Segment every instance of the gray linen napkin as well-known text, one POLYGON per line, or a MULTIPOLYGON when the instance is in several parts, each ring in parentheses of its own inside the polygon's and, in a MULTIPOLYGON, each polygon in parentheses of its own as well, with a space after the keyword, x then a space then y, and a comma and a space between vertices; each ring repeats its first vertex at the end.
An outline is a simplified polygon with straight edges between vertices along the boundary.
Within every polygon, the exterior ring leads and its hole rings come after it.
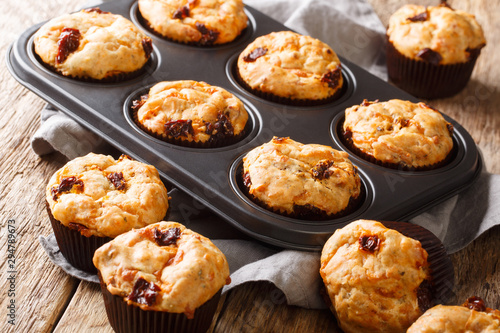
MULTIPOLYGON (((175 220, 208 237, 226 254, 231 272, 231 284, 224 288, 224 292, 247 281, 270 281, 283 292, 289 304, 314 309, 326 308, 319 291, 322 283, 319 275, 320 253, 278 249, 247 238, 206 210, 199 209, 200 205, 179 190, 174 189, 169 193, 172 197, 172 211, 169 219, 175 220), (198 207, 187 211, 181 208, 187 206, 198 207)), ((245 0, 246 4, 276 19, 295 31, 315 37, 327 43, 339 54, 381 78, 386 80, 385 57, 383 44, 385 30, 372 8, 365 0, 275 0, 245 0)), ((435 233, 444 242, 449 254, 464 247, 486 230, 500 223, 500 176, 483 173, 478 181, 470 188, 411 220, 435 233)), ((103 141, 60 112, 49 107, 42 110, 42 125, 32 138, 32 148, 39 156, 56 150, 70 159, 104 147, 103 141)), ((60 253, 52 233, 49 237, 40 236, 39 240, 51 260, 72 276, 97 283, 97 277, 86 274, 69 265, 60 253)))

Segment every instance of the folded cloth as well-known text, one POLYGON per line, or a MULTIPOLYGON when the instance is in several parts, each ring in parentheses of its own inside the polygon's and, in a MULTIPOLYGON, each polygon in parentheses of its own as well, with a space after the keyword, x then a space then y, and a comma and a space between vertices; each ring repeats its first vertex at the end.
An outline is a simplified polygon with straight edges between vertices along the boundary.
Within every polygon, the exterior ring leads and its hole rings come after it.
MULTIPOLYGON (((321 280, 319 275, 320 253, 279 249, 253 240, 239 232, 206 209, 200 208, 200 204, 176 188, 170 191, 172 211, 169 219, 177 221, 210 238, 226 254, 231 272, 231 284, 224 288, 224 292, 247 281, 270 281, 283 292, 289 304, 307 308, 318 309, 326 307, 320 295, 321 280)), ((371 7, 365 0, 275 0, 246 0, 245 3, 283 23, 292 30, 315 37, 327 43, 340 55, 383 79, 386 75, 384 55, 384 28, 371 7)), ((476 183, 466 190, 411 220, 435 233, 443 242, 450 254, 464 247, 486 230, 500 223, 500 175, 492 175, 484 172, 476 183)), ((56 150, 71 159, 92 151, 103 150, 103 140, 91 133, 63 114, 49 106, 42 111, 42 125, 32 139, 32 148, 39 156, 56 150)), ((40 242, 52 261, 69 274, 83 280, 96 282, 98 278, 71 267, 60 253, 52 233, 49 237, 40 236, 40 242)))

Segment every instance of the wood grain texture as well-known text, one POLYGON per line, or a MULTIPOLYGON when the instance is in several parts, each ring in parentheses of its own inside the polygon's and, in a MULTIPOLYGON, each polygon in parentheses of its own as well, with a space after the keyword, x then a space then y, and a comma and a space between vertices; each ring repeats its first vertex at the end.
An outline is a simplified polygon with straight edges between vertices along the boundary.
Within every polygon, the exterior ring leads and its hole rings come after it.
MULTIPOLYGON (((16 326, 6 324, 6 312, 8 284, 6 260, 0 260, 0 332, 67 332, 82 331, 111 332, 98 286, 71 278, 50 262, 37 240, 38 235, 47 235, 51 233, 43 202, 45 185, 52 173, 65 163, 65 158, 56 154, 40 158, 30 149, 30 138, 39 126, 39 114, 45 102, 19 84, 12 78, 5 65, 5 53, 9 45, 26 29, 34 24, 81 7, 88 0, 8 1, 0 13, 0 53, 2 57, 0 64, 0 161, 0 250, 3 259, 7 250, 6 236, 7 220, 16 220, 17 241, 16 260, 16 326)), ((474 13, 485 30, 487 44, 479 58, 471 80, 464 91, 454 97, 433 101, 429 103, 452 117, 468 130, 482 151, 487 172, 500 173, 500 112, 500 70, 495 61, 500 51, 500 23, 495 16, 500 10, 500 0, 491 1, 483 0, 473 1, 457 0, 448 2, 453 6, 474 13)), ((283 294, 271 284, 263 282, 243 284, 222 296, 217 315, 209 332, 339 332, 332 314, 327 310, 309 310, 287 305, 283 294)), ((500 308, 500 254, 500 227, 487 232, 467 247, 451 256, 455 268, 456 280, 453 297, 448 304, 459 304, 472 295, 482 296, 491 307, 500 308)), ((385 26, 392 12, 409 1, 398 0, 368 0, 385 26)), ((438 4, 438 0, 418 2, 424 4, 438 4)))

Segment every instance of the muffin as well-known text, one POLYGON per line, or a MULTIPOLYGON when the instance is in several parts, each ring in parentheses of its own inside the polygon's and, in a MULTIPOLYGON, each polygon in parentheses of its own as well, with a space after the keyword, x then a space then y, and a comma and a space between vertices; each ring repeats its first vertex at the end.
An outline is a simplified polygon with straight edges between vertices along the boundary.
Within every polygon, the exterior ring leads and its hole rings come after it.
POLYGON ((46 198, 47 208, 57 242, 64 257, 75 267, 88 272, 96 272, 91 260, 95 250, 104 243, 127 231, 161 221, 165 216, 169 206, 167 190, 162 182, 156 169, 152 166, 131 159, 123 154, 117 161, 110 156, 91 153, 85 156, 70 161, 52 176, 46 188, 46 198))
POLYGON ((241 34, 242 30, 246 28, 248 20, 244 10, 243 0, 140 0, 138 2, 139 12, 146 23, 154 32, 162 36, 177 42, 205 46, 209 46, 228 43, 232 41, 241 34))
POLYGON ((359 105, 353 106, 345 110, 345 119, 341 136, 345 144, 358 155, 370 161, 384 166, 406 170, 426 170, 438 167, 446 163, 453 148, 453 142, 452 138, 453 126, 445 120, 439 112, 424 103, 414 103, 396 99, 383 102, 376 101, 372 102, 365 100, 359 105))
POLYGON ((164 141, 180 145, 200 147, 214 147, 233 143, 243 136, 248 116, 242 101, 224 89, 201 82, 185 80, 186 81, 167 81, 156 84, 149 90, 149 94, 143 96, 133 103, 132 109, 136 123, 146 132, 164 141))
POLYGON ((194 232, 175 222, 161 222, 139 229, 134 229, 117 237, 97 250, 92 261, 98 270, 108 318, 113 329, 117 332, 205 332, 210 325, 217 306, 222 287, 230 282, 228 264, 224 255, 210 240, 194 232))
POLYGON ((444 2, 439 6, 405 5, 394 13, 390 18, 387 30, 387 65, 389 78, 394 84, 417 97, 431 99, 451 96, 462 90, 469 80, 476 61, 482 49, 486 44, 483 32, 481 27, 473 15, 460 10, 454 10, 444 2))
POLYGON ((500 332, 500 311, 487 308, 483 300, 478 297, 471 297, 461 306, 452 306, 438 305, 428 310, 408 329, 407 333, 496 333, 500 332))
POLYGON ((153 49, 151 39, 145 35, 127 19, 121 16, 102 11, 98 8, 92 8, 61 16, 53 19, 44 24, 34 35, 34 51, 45 65, 55 71, 65 76, 84 80, 97 81, 116 81, 133 77, 138 74, 147 62, 153 49))
POLYGON ((383 333, 404 332, 431 305, 432 283, 428 260, 428 254, 419 241, 405 236, 395 230, 386 228, 379 222, 367 220, 357 220, 341 229, 337 229, 324 245, 321 255, 321 266, 320 271, 331 305, 331 309, 338 321, 340 328, 347 333, 379 332, 383 333))
POLYGON ((280 31, 259 37, 245 48, 238 58, 237 65, 237 76, 244 87, 261 97, 285 104, 308 105, 320 104, 334 100, 340 94, 343 84, 343 80, 340 61, 335 52, 326 44, 319 40, 290 31, 280 31))
POLYGON ((340 217, 352 211, 358 204, 362 196, 361 181, 356 168, 348 159, 348 154, 323 145, 315 144, 303 144, 286 137, 274 137, 271 141, 255 148, 246 154, 243 160, 242 183, 250 199, 265 208, 273 212, 295 218, 317 220, 340 217))

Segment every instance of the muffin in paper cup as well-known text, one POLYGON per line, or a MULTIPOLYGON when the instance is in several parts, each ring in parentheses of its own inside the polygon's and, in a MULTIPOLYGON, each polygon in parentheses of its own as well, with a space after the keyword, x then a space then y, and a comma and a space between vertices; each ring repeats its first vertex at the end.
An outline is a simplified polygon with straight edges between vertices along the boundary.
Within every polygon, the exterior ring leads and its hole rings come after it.
POLYGON ((344 84, 340 60, 334 51, 326 44, 317 39, 290 31, 279 31, 258 37, 241 52, 238 58, 235 71, 237 81, 248 91, 260 97, 277 103, 303 106, 325 104, 338 98, 342 92, 342 88, 344 84))
POLYGON ((34 35, 33 45, 35 54, 43 65, 53 71, 67 77, 87 82, 118 82, 134 78, 143 73, 153 51, 152 40, 144 34, 127 19, 122 16, 103 11, 96 7, 82 10, 78 12, 64 15, 53 19, 44 24, 34 35))
POLYGON ((222 287, 230 282, 228 263, 223 253, 207 238, 186 228, 179 223, 163 221, 140 229, 134 229, 117 237, 97 250, 92 261, 98 270, 106 311, 111 325, 116 332, 205 332, 210 326, 216 311, 222 287))
POLYGON ((350 213, 357 208, 363 197, 363 192, 361 182, 357 169, 350 161, 347 153, 336 150, 328 146, 316 144, 303 144, 286 137, 274 137, 271 141, 255 148, 246 154, 243 160, 242 180, 243 188, 250 200, 272 212, 286 216, 306 220, 323 220, 337 218, 350 213))
POLYGON ((438 305, 428 310, 408 329, 407 333, 429 333, 452 332, 476 332, 491 333, 500 332, 500 311, 495 309, 488 308, 483 300, 480 297, 474 296, 467 299, 461 306, 445 305, 438 305))
POLYGON ((133 160, 124 154, 117 160, 110 156, 91 153, 70 161, 55 173, 50 179, 46 188, 46 204, 48 213, 57 243, 63 255, 70 264, 77 268, 90 273, 97 273, 92 261, 93 255, 96 249, 116 236, 133 228, 138 228, 163 220, 168 212, 169 202, 167 191, 159 176, 158 171, 152 166, 133 160))
POLYGON ((454 281, 452 264, 441 242, 428 230, 419 226, 403 222, 381 222, 370 220, 357 220, 336 231, 325 244, 322 251, 320 274, 326 287, 324 293, 328 305, 335 316, 341 329, 346 333, 381 332, 404 332, 429 308, 450 296, 454 281), (368 313, 371 320, 365 320, 368 313))
POLYGON ((408 171, 420 171, 436 169, 448 163, 454 155, 453 126, 445 120, 439 111, 422 102, 417 103, 396 99, 383 102, 375 101, 370 102, 365 99, 360 105, 355 105, 345 110, 345 116, 339 135, 343 143, 354 153, 366 160, 385 167, 408 171))
POLYGON ((180 81, 164 81, 156 84, 150 88, 149 92, 133 102, 131 113, 135 122, 143 131, 156 138, 166 142, 182 146, 205 148, 219 147, 229 145, 239 141, 246 133, 248 129, 248 114, 241 100, 223 88, 192 80, 184 80, 180 81))
POLYGON ((242 0, 218 0, 208 1, 204 0, 192 1, 162 0, 138 0, 138 9, 144 24, 155 34, 168 40, 184 44, 206 47, 210 47, 216 45, 226 44, 236 39, 248 25, 248 19, 244 10, 244 5, 242 0))
POLYGON ((477 59, 486 43, 482 29, 472 14, 453 9, 443 1, 440 6, 429 6, 405 5, 393 14, 390 19, 387 31, 387 66, 389 79, 397 86, 415 96, 427 99, 442 98, 455 95, 465 87, 470 78, 477 59))

